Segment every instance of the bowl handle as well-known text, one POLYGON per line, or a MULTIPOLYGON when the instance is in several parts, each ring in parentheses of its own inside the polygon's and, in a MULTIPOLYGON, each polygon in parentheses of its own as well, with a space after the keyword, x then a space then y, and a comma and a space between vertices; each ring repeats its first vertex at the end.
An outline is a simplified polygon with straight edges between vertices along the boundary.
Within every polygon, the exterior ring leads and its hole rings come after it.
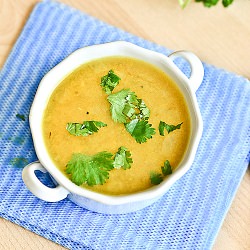
POLYGON ((30 165, 25 166, 22 172, 22 178, 24 182, 27 187, 34 195, 43 200, 51 202, 56 202, 66 198, 69 193, 70 192, 63 187, 64 186, 58 185, 58 186, 54 188, 50 188, 46 186, 39 180, 35 174, 36 169, 37 170, 45 173, 48 171, 40 164, 41 163, 37 161, 29 164, 30 165))
POLYGON ((194 54, 192 52, 186 51, 178 51, 174 52, 168 56, 172 61, 177 58, 180 57, 186 60, 189 64, 191 69, 191 73, 189 79, 192 85, 191 86, 194 91, 195 92, 196 92, 202 82, 204 75, 204 69, 202 63, 198 57, 194 54))

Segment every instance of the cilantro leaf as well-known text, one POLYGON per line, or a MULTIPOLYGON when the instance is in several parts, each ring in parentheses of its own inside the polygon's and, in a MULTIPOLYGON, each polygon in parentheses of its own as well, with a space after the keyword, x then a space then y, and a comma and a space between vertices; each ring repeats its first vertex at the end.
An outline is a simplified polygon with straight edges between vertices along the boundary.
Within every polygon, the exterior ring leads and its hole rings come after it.
POLYGON ((66 127, 67 131, 71 134, 77 136, 87 136, 93 134, 94 132, 98 132, 99 128, 107 126, 108 125, 104 123, 99 121, 85 121, 81 124, 82 123, 68 123, 66 127))
POLYGON ((135 138, 138 143, 143 143, 147 141, 147 139, 149 139, 153 137, 151 136, 155 134, 155 129, 151 127, 152 125, 148 123, 148 121, 136 119, 135 119, 130 122, 126 124, 125 125, 126 130, 135 138))
MULTIPOLYGON (((205 7, 211 7, 217 5, 217 2, 218 4, 219 0, 194 0, 197 2, 201 2, 203 3, 205 7)), ((234 0, 222 0, 222 3, 224 7, 227 7, 232 4, 234 0)))
POLYGON ((150 112, 148 108, 143 100, 137 98, 136 94, 128 89, 122 89, 122 90, 116 93, 112 94, 108 96, 108 101, 110 102, 111 106, 110 110, 111 112, 112 118, 115 122, 126 123, 130 120, 137 119, 144 120, 148 120, 149 116, 150 116, 150 112))
POLYGON ((204 6, 209 7, 216 5, 219 1, 220 0, 196 0, 196 2, 203 2, 204 6))
POLYGON ((150 115, 150 111, 143 100, 142 99, 138 99, 138 105, 140 112, 140 118, 143 119, 148 120, 150 115))
POLYGON ((222 0, 222 3, 224 7, 229 7, 227 6, 231 5, 234 0, 222 0))
POLYGON ((25 121, 25 115, 21 114, 16 114, 16 117, 22 120, 23 121, 25 121))
POLYGON ((172 168, 168 160, 167 159, 164 163, 164 166, 161 167, 162 172, 164 176, 172 174, 172 168))
MULTIPOLYGON (((195 2, 202 2, 205 7, 209 7, 209 8, 218 4, 219 0, 195 0, 195 2)), ((180 5, 183 9, 189 4, 191 0, 178 0, 178 1, 180 5)), ((227 7, 232 4, 234 0, 222 0, 222 3, 224 7, 227 7)))
POLYGON ((153 185, 157 185, 161 183, 163 180, 163 178, 161 174, 153 172, 151 172, 150 175, 150 180, 153 185))
POLYGON ((117 93, 111 94, 108 97, 108 101, 109 101, 111 105, 110 110, 111 111, 112 119, 116 122, 122 123, 126 123, 129 117, 130 118, 136 112, 134 108, 138 105, 138 101, 136 96, 134 92, 133 92, 128 89, 123 89, 117 93))
POLYGON ((164 166, 161 167, 162 175, 161 173, 151 172, 150 175, 150 180, 152 184, 156 185, 160 184, 163 180, 164 176, 166 176, 172 174, 172 168, 168 160, 167 159, 164 163, 164 166))
POLYGON ((119 80, 121 80, 120 77, 115 74, 113 70, 110 70, 107 75, 103 76, 101 79, 101 84, 99 84, 103 87, 102 88, 107 94, 111 94, 114 88, 119 84, 119 80))
POLYGON ((162 121, 160 121, 158 129, 159 129, 159 131, 160 135, 164 136, 164 129, 166 129, 168 133, 168 134, 173 131, 177 129, 180 129, 182 124, 183 124, 183 122, 177 125, 170 125, 162 121))
POLYGON ((81 153, 73 154, 71 158, 66 167, 66 173, 70 175, 72 182, 77 185, 81 185, 85 183, 91 186, 100 184, 104 184, 109 177, 109 171, 113 169, 113 154, 108 152, 104 151, 98 153, 94 155, 86 155, 81 153))
POLYGON ((121 167, 126 170, 127 169, 131 168, 131 163, 133 163, 133 161, 131 157, 131 154, 126 147, 121 146, 118 150, 119 151, 115 154, 114 163, 114 168, 120 169, 121 167))

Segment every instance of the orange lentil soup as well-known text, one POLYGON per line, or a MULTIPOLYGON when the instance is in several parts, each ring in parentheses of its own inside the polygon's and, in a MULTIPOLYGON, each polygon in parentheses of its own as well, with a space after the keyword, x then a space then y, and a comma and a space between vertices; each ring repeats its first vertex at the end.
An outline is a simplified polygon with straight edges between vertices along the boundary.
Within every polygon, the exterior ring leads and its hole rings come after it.
POLYGON ((52 94, 49 100, 45 111, 43 121, 43 130, 45 143, 50 156, 53 160, 56 166, 66 175, 70 178, 65 172, 67 164, 71 158, 72 154, 77 153, 92 155, 102 151, 107 151, 115 154, 120 146, 124 146, 130 151, 133 162, 130 169, 114 169, 109 172, 109 178, 104 185, 87 186, 86 184, 81 185, 97 192, 115 195, 132 193, 147 189, 152 186, 150 179, 150 173, 154 172, 161 173, 161 167, 167 159, 170 163, 174 171, 182 159, 189 141, 190 131, 190 115, 184 97, 177 86, 164 72, 152 65, 139 60, 127 57, 107 57, 101 59, 95 60, 82 65, 66 77, 57 87, 52 94), (136 93, 137 97, 143 99, 150 111, 149 123, 155 128, 155 134, 144 143, 139 144, 126 130, 124 124, 113 122, 110 111, 110 104, 107 99, 108 96, 100 85, 101 79, 111 69, 121 78, 120 82, 111 93, 115 93, 123 89, 129 89, 136 93), (70 134, 66 129, 67 123, 72 122, 80 123, 91 120, 104 122, 108 126, 100 128, 98 132, 88 136, 75 136, 70 134), (182 127, 168 134, 166 130, 164 137, 159 134, 158 126, 160 121, 175 125, 182 122, 182 127))

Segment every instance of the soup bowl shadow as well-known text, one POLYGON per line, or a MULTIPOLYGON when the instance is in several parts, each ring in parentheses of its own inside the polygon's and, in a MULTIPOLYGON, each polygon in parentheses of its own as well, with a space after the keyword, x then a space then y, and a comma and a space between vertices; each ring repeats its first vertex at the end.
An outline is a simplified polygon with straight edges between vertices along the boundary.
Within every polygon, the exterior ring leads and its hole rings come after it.
POLYGON ((202 63, 193 53, 186 51, 177 51, 167 56, 160 53, 148 50, 128 42, 120 41, 85 47, 77 50, 70 55, 46 74, 39 84, 30 112, 29 121, 35 149, 39 161, 31 163, 24 168, 22 174, 23 181, 27 187, 34 195, 43 200, 50 202, 56 202, 67 198, 78 205, 92 211, 107 214, 119 214, 133 212, 148 206, 156 201, 165 194, 170 187, 189 170, 194 160, 195 156, 202 133, 203 125, 195 93, 199 87, 203 79, 204 71, 202 63), (166 73, 178 86, 186 101, 190 115, 191 123, 191 131, 189 143, 186 151, 181 162, 171 175, 165 179, 160 184, 146 190, 131 194, 123 195, 108 195, 95 192, 76 185, 67 178, 55 165, 47 151, 44 141, 42 127, 43 114, 49 99, 52 93, 61 81, 75 69, 81 65, 95 59, 103 58, 110 56, 124 56, 139 59, 154 65, 166 73), (56 185, 56 188, 51 188, 42 183, 36 176, 35 171, 48 172, 56 185), (186 60, 190 66, 190 76, 188 77, 178 68, 174 62, 175 58, 182 58, 186 60))

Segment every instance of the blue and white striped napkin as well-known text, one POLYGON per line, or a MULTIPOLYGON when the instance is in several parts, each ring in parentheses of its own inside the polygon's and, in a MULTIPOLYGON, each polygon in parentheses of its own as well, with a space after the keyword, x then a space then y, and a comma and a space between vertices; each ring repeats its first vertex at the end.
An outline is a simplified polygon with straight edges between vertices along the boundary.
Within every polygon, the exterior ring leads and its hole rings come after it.
MULTIPOLYGON (((0 105, 1 109, 0 118, 0 153, 0 216, 18 224, 40 235, 71 249, 170 249, 210 249, 247 167, 249 162, 250 136, 250 82, 244 78, 206 64, 204 81, 197 92, 197 96, 204 123, 204 131, 194 163, 188 173, 175 184, 158 202, 140 211, 123 215, 107 215, 94 213, 79 207, 66 199, 56 203, 49 203, 38 199, 29 192, 22 181, 21 174, 23 166, 37 159, 34 149, 27 118, 38 85, 42 77, 53 67, 73 51, 84 46, 118 40, 125 40, 146 48, 166 54, 171 51, 165 48, 118 29, 62 4, 55 2, 45 1, 36 5, 31 15, 0 73, 0 105), (16 114, 25 115, 25 121, 20 117, 16 114)), ((189 71, 183 62, 178 62, 178 66, 185 72, 189 71)))

